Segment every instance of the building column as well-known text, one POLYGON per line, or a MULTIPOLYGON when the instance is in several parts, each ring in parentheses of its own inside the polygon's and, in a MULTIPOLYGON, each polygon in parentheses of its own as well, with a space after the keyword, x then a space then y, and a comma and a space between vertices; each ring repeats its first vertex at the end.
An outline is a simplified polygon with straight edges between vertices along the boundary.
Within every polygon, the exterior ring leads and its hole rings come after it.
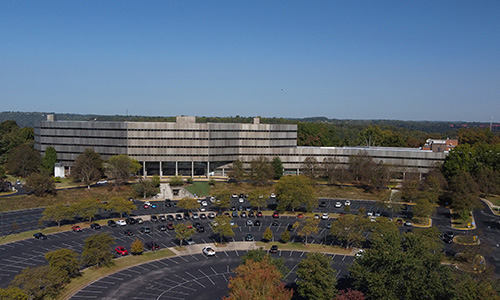
POLYGON ((297 168, 296 175, 300 175, 300 171, 299 168, 297 168))
POLYGON ((406 174, 406 172, 403 172, 403 180, 405 180, 406 174))
POLYGON ((222 175, 224 178, 225 174, 225 170, 226 169, 222 168, 222 175))
POLYGON ((160 161, 159 164, 159 171, 160 179, 161 179, 163 175, 162 168, 162 161, 160 161))
POLYGON ((143 161, 143 176, 145 179, 146 175, 146 163, 147 162, 143 161))
POLYGON ((178 176, 178 161, 175 161, 175 176, 178 176))
POLYGON ((194 161, 191 161, 191 178, 195 177, 194 176, 194 161))
POLYGON ((210 163, 211 162, 207 161, 207 178, 210 178, 210 163))
POLYGON ((422 181, 422 173, 419 173, 419 181, 422 181))

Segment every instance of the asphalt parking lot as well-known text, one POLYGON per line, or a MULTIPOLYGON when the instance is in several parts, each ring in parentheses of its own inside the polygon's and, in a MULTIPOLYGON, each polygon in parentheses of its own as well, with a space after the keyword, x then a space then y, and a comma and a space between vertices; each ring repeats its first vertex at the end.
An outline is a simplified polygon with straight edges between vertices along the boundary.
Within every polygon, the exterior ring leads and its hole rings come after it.
MULTIPOLYGON (((241 256, 245 255, 247 251, 217 251, 216 257, 207 257, 201 254, 174 257, 148 263, 130 268, 101 279, 82 289, 71 298, 75 300, 94 299, 180 299, 218 299, 228 294, 228 286, 229 278, 234 275, 234 270, 241 262, 241 256)), ((307 255, 303 251, 280 251, 272 256, 284 258, 285 264, 290 271, 283 280, 287 283, 293 283, 297 279, 295 272, 298 263, 307 255)), ((341 255, 326 255, 331 258, 333 268, 337 271, 337 278, 348 277, 347 267, 353 262, 353 257, 341 255)))

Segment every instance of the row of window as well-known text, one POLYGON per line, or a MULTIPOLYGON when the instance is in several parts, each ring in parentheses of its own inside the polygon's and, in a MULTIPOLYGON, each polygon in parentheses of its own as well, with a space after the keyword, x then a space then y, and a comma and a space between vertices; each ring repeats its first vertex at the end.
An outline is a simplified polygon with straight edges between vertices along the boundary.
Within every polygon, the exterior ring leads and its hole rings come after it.
POLYGON ((152 129, 126 128, 100 128, 78 127, 44 127, 34 127, 43 130, 77 130, 100 131, 120 131, 124 132, 131 131, 142 132, 146 131, 157 132, 263 132, 267 133, 271 132, 290 133, 296 133, 298 130, 279 130, 275 129, 261 130, 256 130, 234 129, 152 129))
POLYGON ((80 144, 74 145, 76 144, 66 144, 40 143, 40 145, 53 146, 55 149, 58 146, 73 146, 91 148, 97 147, 102 148, 116 148, 139 149, 213 149, 236 148, 290 148, 296 146, 290 145, 265 145, 261 146, 243 145, 219 146, 158 146, 138 146, 128 145, 130 146, 124 145, 110 145, 80 144))
POLYGON ((75 139, 73 138, 86 139, 84 138, 91 139, 117 139, 126 141, 137 140, 196 140, 208 140, 212 141, 217 140, 283 140, 296 141, 296 138, 260 138, 256 137, 248 138, 239 137, 229 138, 215 138, 211 137, 203 138, 181 137, 160 137, 156 138, 150 137, 111 137, 105 136, 101 137, 97 136, 80 136, 76 137, 72 135, 40 135, 41 137, 54 138, 70 138, 75 139))

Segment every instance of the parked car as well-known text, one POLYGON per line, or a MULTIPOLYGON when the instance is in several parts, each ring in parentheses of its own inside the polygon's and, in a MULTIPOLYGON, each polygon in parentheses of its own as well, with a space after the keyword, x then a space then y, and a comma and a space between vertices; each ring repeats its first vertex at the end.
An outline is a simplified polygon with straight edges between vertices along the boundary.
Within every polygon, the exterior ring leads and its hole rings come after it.
POLYGON ((166 219, 165 215, 160 215, 159 218, 159 220, 163 222, 167 220, 166 219))
POLYGON ((129 229, 128 229, 124 231, 124 235, 127 236, 133 236, 133 231, 129 229))
POLYGON ((253 221, 251 220, 247 220, 246 223, 247 226, 253 226, 253 221))
POLYGON ((346 200, 344 204, 346 206, 350 206, 351 205, 351 201, 350 200, 346 200))
POLYGON ((175 229, 173 223, 168 223, 167 225, 167 229, 170 230, 174 230, 175 229))
POLYGON ((197 231, 198 233, 202 233, 205 232, 204 226, 199 226, 198 228, 197 226, 197 231))
POLYGON ((199 217, 198 213, 194 212, 194 214, 193 212, 191 217, 194 221, 194 219, 199 219, 199 217))
POLYGON ((192 238, 187 239, 189 240, 185 240, 185 241, 187 245, 191 245, 195 244, 194 240, 192 240, 192 238))
POLYGON ((329 218, 329 214, 327 213, 323 213, 321 217, 321 219, 326 220, 330 219, 329 218))
POLYGON ((241 212, 240 217, 242 218, 246 218, 247 216, 246 212, 241 212))
POLYGON ((208 218, 211 219, 215 218, 215 213, 211 212, 208 213, 208 218))
POLYGON ((339 201, 338 200, 335 204, 335 208, 341 208, 342 207, 342 203, 339 201))
POLYGON ((117 225, 115 221, 113 220, 108 220, 107 224, 108 224, 109 227, 116 227, 117 225))
POLYGON ((83 229, 79 226, 77 225, 73 225, 75 226, 72 226, 72 230, 76 232, 81 232, 82 230, 83 229))
POLYGON ((136 219, 135 219, 131 217, 127 218, 125 220, 126 223, 132 225, 136 223, 136 219))
POLYGON ((145 243, 144 247, 149 250, 156 250, 160 249, 160 247, 156 242, 152 241, 145 243))
POLYGON ((254 241, 254 238, 252 234, 247 234, 245 238, 245 241, 254 241))
POLYGON ((168 221, 173 221, 175 219, 174 216, 169 214, 169 216, 168 214, 166 218, 167 220, 168 221))
POLYGON ((146 234, 151 232, 151 231, 150 227, 144 226, 145 227, 141 227, 140 230, 142 233, 146 234))
POLYGON ((116 223, 118 226, 126 226, 127 224, 125 220, 117 220, 116 223))
POLYGON ((256 213, 256 217, 263 217, 263 215, 261 211, 259 211, 256 213))
POLYGON ((288 224, 287 226, 287 230, 289 231, 293 231, 294 229, 292 224, 288 224))
POLYGON ((166 226, 162 224, 157 226, 157 230, 162 231, 166 231, 166 226))
POLYGON ((39 232, 37 233, 36 233, 32 236, 34 236, 34 238, 42 240, 48 239, 47 238, 43 233, 39 232))
POLYGON ((279 218, 279 213, 278 212, 274 212, 272 215, 273 218, 279 218))
POLYGON ((116 246, 115 251, 116 253, 122 256, 128 255, 128 252, 125 248, 121 246, 117 247, 116 246))
POLYGON ((269 251, 271 253, 277 253, 278 251, 278 247, 277 245, 273 245, 273 247, 272 245, 269 251))
POLYGON ((319 207, 322 207, 323 208, 327 206, 327 205, 326 201, 321 201, 319 205, 319 207))
POLYGON ((135 221, 139 224, 143 224, 143 222, 144 222, 142 218, 135 218, 135 221))
POLYGON ((207 217, 205 213, 201 213, 200 215, 200 219, 206 219, 207 217))
POLYGON ((150 221, 153 222, 158 222, 158 217, 155 215, 151 215, 150 217, 150 221))
POLYGON ((209 247, 205 247, 202 249, 202 253, 208 256, 214 256, 215 254, 215 250, 211 247, 207 246, 209 247))
POLYGON ((261 224, 262 223, 258 220, 257 219, 254 223, 254 226, 260 226, 261 224))
POLYGON ((176 214, 175 217, 176 220, 182 220, 183 219, 181 214, 176 214))
POLYGON ((90 225, 90 229, 91 228, 95 230, 101 229, 101 226, 97 223, 93 223, 90 225))

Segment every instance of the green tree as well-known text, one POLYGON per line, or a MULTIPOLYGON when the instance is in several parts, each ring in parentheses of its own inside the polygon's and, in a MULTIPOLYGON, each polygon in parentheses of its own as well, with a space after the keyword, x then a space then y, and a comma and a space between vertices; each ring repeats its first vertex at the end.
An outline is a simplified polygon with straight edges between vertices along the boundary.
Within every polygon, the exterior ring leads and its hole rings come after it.
POLYGON ((161 179, 160 181, 160 176, 156 175, 153 175, 152 177, 152 181, 154 185, 154 186, 158 188, 160 185, 161 179))
POLYGON ((169 185, 175 187, 179 186, 183 186, 184 185, 184 181, 183 181, 182 177, 175 176, 171 178, 170 177, 169 184, 169 185))
POLYGON ((306 259, 303 259, 298 265, 297 272, 297 281, 298 293, 303 297, 307 297, 307 299, 315 300, 332 299, 335 297, 337 291, 335 287, 336 285, 336 273, 330 264, 330 259, 319 253, 309 253, 306 259))
POLYGON ((449 186, 450 192, 450 196, 452 200, 452 208, 458 212, 468 212, 476 208, 481 207, 481 204, 479 200, 479 190, 477 185, 470 174, 470 173, 463 171, 459 171, 456 175, 452 177, 449 186))
POLYGON ((266 241, 271 241, 273 238, 273 234, 272 230, 268 227, 267 227, 263 234, 263 239, 266 241))
POLYGON ((293 211, 305 205, 306 210, 310 211, 319 204, 315 191, 309 178, 300 175, 298 176, 285 176, 280 179, 275 186, 278 203, 277 210, 282 211, 289 209, 293 211))
POLYGON ((180 223, 176 225, 175 224, 175 229, 176 237, 179 241, 181 247, 183 242, 183 241, 187 241, 190 238, 196 233, 196 229, 193 227, 191 223, 187 222, 188 223, 180 223))
POLYGON ((58 225, 59 228, 62 220, 71 220, 75 217, 75 213, 72 207, 65 205, 63 205, 59 204, 59 205, 47 207, 43 212, 43 216, 42 218, 43 220, 56 222, 58 225))
POLYGON ((283 175, 283 170, 284 170, 282 162, 280 158, 278 157, 274 157, 271 163, 274 171, 274 176, 272 177, 276 180, 279 180, 283 175))
POLYGON ((245 299, 266 300, 272 299, 275 300, 291 300, 294 291, 285 289, 285 284, 281 282, 281 274, 277 268, 271 263, 269 259, 265 259, 257 263, 251 260, 246 263, 241 265, 235 270, 236 276, 230 278, 228 286, 230 290, 229 297, 222 297, 223 300, 241 300, 245 299))
POLYGON ((88 220, 90 223, 103 205, 97 200, 89 198, 86 198, 73 205, 72 206, 76 215, 78 215, 84 220, 88 220))
POLYGON ((91 183, 101 179, 104 173, 103 168, 103 161, 100 156, 100 154, 96 153, 92 148, 88 148, 75 159, 74 167, 72 171, 72 176, 76 179, 74 180, 80 181, 86 185, 89 190, 91 183))
POLYGON ((287 231, 284 231, 281 235, 281 240, 284 244, 285 243, 289 242, 291 237, 290 232, 286 230, 287 231))
POLYGON ((239 182, 243 180, 245 176, 245 171, 243 166, 243 162, 241 160, 237 160, 232 163, 232 169, 229 175, 232 178, 236 181, 239 182))
POLYGON ((135 160, 126 155, 122 154, 120 155, 116 155, 109 158, 106 165, 106 170, 110 177, 115 179, 115 184, 116 186, 121 184, 128 180, 131 174, 136 174, 142 168, 140 164, 135 160))
POLYGON ((364 151, 360 151, 359 153, 355 155, 349 156, 349 165, 348 170, 351 174, 351 177, 356 181, 361 184, 369 184, 371 179, 373 170, 376 164, 375 164, 370 156, 364 151))
POLYGON ((44 265, 36 267, 30 267, 23 269, 21 273, 17 274, 11 284, 12 286, 19 287, 28 297, 28 299, 43 299, 47 297, 54 297, 58 295, 64 282, 64 274, 61 274, 60 270, 50 268, 48 265, 44 265))
POLYGON ((131 253, 134 255, 139 255, 143 253, 144 248, 144 244, 142 241, 137 238, 136 238, 134 242, 132 243, 131 248, 131 253))
POLYGON ((286 267, 285 262, 285 261, 282 257, 278 258, 273 258, 268 252, 261 249, 256 249, 252 250, 249 250, 242 258, 242 263, 245 264, 250 261, 256 262, 260 262, 265 260, 268 259, 271 263, 273 265, 279 270, 282 275, 282 279, 283 278, 288 274, 290 270, 286 267))
POLYGON ((297 234, 301 236, 305 237, 305 243, 307 246, 308 238, 308 237, 314 234, 318 234, 319 229, 318 224, 319 226, 320 221, 319 219, 311 218, 304 218, 299 222, 298 226, 293 226, 298 228, 297 229, 297 234))
POLYGON ((274 174, 274 170, 273 170, 272 166, 267 158, 263 156, 259 156, 259 157, 253 159, 250 164, 250 178, 255 181, 258 182, 265 182, 273 178, 274 174))
POLYGON ((199 205, 197 201, 197 199, 193 198, 185 197, 178 201, 178 202, 177 206, 181 208, 187 210, 185 211, 190 211, 195 209, 199 207, 199 205))
POLYGON ((72 277, 73 278, 80 274, 80 268, 78 258, 78 253, 70 249, 62 248, 64 249, 60 249, 48 252, 45 254, 45 258, 49 264, 50 268, 55 269, 61 271, 60 273, 64 275, 64 282, 68 283, 72 277))
POLYGON ((42 161, 42 169, 49 174, 52 175, 54 174, 54 166, 57 161, 57 154, 56 150, 52 146, 48 146, 45 150, 45 154, 42 161))
POLYGON ((148 197, 153 196, 159 193, 159 189, 152 180, 144 178, 140 178, 138 182, 133 185, 133 188, 137 196, 141 196, 144 198, 148 197))
POLYGON ((230 191, 226 189, 221 189, 223 190, 219 190, 215 195, 216 201, 214 204, 215 206, 219 208, 219 210, 224 210, 230 207, 231 205, 231 193, 230 191))
POLYGON ((9 300, 28 300, 28 296, 18 287, 10 286, 11 287, 4 288, 0 288, 0 299, 9 300))
POLYGON ((81 260, 83 264, 88 266, 92 266, 96 265, 98 267, 104 266, 108 266, 113 264, 113 255, 111 251, 111 245, 115 242, 113 237, 107 233, 101 233, 92 235, 85 239, 83 249, 81 256, 81 260))
POLYGON ((136 209, 136 207, 133 202, 119 197, 112 197, 107 204, 107 208, 111 210, 120 214, 120 218, 121 216, 122 218, 125 213, 131 215, 132 211, 136 209))
POLYGON ((213 221, 211 226, 214 233, 215 234, 220 236, 220 241, 222 244, 224 236, 225 237, 231 237, 235 235, 234 231, 232 230, 237 226, 235 225, 231 225, 229 216, 223 215, 219 215, 221 216, 216 216, 213 221))
POLYGON ((27 189, 34 192, 34 194, 40 197, 45 196, 48 194, 56 194, 55 183, 52 177, 46 173, 33 173, 28 176, 26 184, 27 189))
POLYGON ((364 218, 354 215, 347 214, 339 217, 336 222, 333 222, 329 233, 335 237, 344 244, 346 248, 354 246, 358 246, 365 241, 365 233, 369 225, 370 225, 368 219, 364 218))
POLYGON ((267 197, 263 196, 266 195, 267 191, 266 189, 258 188, 254 189, 252 189, 249 194, 248 200, 251 206, 253 207, 257 207, 258 211, 259 210, 266 205, 267 201, 267 197))
POLYGON ((459 145, 452 149, 451 149, 444 162, 442 168, 444 176, 449 180, 456 175, 457 175, 459 171, 471 172, 475 164, 474 156, 475 156, 474 149, 468 144, 463 145, 459 145))
POLYGON ((441 244, 435 231, 431 232, 427 230, 405 233, 402 237, 396 227, 379 227, 370 236, 371 242, 371 248, 366 250, 361 257, 356 258, 350 269, 354 287, 365 294, 368 299, 386 299, 390 300, 409 299, 451 299, 451 288, 450 268, 441 264, 441 244))
POLYGON ((33 148, 26 144, 21 144, 10 151, 7 161, 5 165, 6 170, 12 175, 26 177, 33 173, 37 172, 41 166, 42 160, 38 151, 34 150, 33 148))
POLYGON ((358 141, 359 145, 370 147, 377 146, 381 146, 384 140, 384 134, 380 127, 376 125, 374 126, 369 125, 366 129, 362 130, 359 134, 358 141))
POLYGON ((435 204, 429 201, 429 199, 422 197, 417 200, 415 205, 412 210, 414 217, 421 218, 430 218, 434 212, 435 210, 435 204))

